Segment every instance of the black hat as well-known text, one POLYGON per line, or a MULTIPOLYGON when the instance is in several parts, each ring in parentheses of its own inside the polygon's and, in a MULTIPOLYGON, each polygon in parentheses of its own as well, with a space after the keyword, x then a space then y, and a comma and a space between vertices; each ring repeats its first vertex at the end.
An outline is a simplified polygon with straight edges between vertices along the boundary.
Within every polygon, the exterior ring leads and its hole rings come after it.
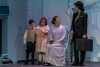
POLYGON ((81 1, 77 1, 77 2, 73 4, 80 9, 82 11, 84 11, 84 5, 81 1))

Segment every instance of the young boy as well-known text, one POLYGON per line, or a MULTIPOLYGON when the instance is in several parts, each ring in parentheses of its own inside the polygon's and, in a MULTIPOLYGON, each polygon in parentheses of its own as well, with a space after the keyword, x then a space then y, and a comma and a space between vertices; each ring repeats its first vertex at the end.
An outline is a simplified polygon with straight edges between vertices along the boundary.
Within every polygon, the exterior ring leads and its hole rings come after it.
POLYGON ((29 26, 26 30, 25 34, 24 35, 24 44, 28 44, 26 46, 26 60, 24 64, 28 65, 26 64, 28 64, 29 55, 31 52, 31 57, 32 59, 31 64, 34 64, 34 55, 36 47, 35 46, 36 41, 35 40, 35 23, 33 19, 32 19, 30 20, 29 21, 29 26))

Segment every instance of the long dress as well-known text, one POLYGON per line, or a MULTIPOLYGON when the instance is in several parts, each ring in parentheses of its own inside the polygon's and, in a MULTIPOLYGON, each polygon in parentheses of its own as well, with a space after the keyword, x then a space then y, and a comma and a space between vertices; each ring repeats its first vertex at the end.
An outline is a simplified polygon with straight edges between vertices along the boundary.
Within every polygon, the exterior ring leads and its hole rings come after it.
POLYGON ((53 25, 50 29, 49 38, 49 40, 55 40, 61 42, 59 43, 48 44, 47 46, 46 53, 46 61, 51 64, 57 66, 63 66, 66 64, 65 60, 65 56, 66 48, 64 47, 64 43, 65 41, 64 40, 66 36, 66 30, 64 26, 62 25, 61 24, 58 28, 54 26, 53 25))
POLYGON ((36 52, 40 53, 39 52, 42 52, 45 53, 46 50, 46 46, 47 46, 47 39, 48 39, 48 35, 43 34, 42 32, 47 32, 48 33, 49 30, 51 29, 49 27, 48 25, 47 26, 43 26, 43 27, 37 26, 37 28, 36 28, 36 52), (43 31, 41 32, 41 31, 43 31))

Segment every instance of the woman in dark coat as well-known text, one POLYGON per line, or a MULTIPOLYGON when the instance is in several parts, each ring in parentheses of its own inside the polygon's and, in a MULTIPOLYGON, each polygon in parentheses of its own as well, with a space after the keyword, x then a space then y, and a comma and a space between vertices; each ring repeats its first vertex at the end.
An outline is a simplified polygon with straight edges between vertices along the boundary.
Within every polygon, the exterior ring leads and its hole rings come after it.
POLYGON ((73 39, 72 39, 74 43, 74 52, 75 62, 71 65, 76 66, 84 66, 85 54, 87 53, 84 51, 80 51, 76 51, 76 39, 83 39, 87 38, 87 20, 88 16, 87 13, 83 12, 86 10, 84 10, 84 6, 82 2, 80 1, 76 1, 78 2, 74 3, 75 8, 77 12, 74 13, 73 16, 71 28, 71 35, 73 35, 73 39), (80 52, 80 59, 79 56, 79 52, 80 52))

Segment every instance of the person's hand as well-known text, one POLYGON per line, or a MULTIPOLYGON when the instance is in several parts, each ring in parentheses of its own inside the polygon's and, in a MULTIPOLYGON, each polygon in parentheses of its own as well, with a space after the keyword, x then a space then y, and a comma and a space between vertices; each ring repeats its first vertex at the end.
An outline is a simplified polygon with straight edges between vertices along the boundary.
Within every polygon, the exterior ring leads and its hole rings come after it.
POLYGON ((70 34, 73 35, 73 31, 71 31, 70 34))
POLYGON ((84 34, 82 38, 85 39, 88 37, 85 35, 84 34))
POLYGON ((54 41, 52 40, 48 42, 51 44, 53 44, 54 41))
POLYGON ((52 43, 56 44, 60 43, 56 40, 52 43))
POLYGON ((73 35, 73 33, 75 32, 71 31, 70 33, 70 37, 72 41, 73 35))

